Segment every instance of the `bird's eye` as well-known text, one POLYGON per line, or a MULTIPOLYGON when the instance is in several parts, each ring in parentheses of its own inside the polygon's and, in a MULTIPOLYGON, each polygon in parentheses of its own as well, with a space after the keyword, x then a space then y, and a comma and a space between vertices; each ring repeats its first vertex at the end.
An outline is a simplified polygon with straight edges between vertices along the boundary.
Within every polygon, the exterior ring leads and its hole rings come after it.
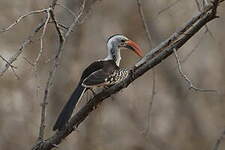
POLYGON ((121 42, 124 43, 126 41, 123 39, 121 39, 121 42))

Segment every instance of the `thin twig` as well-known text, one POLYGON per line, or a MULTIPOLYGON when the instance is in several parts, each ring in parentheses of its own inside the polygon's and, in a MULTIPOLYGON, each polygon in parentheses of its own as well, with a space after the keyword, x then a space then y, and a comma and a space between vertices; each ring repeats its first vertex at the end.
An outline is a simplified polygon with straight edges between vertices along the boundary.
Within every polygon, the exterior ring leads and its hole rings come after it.
POLYGON ((204 32, 203 36, 202 34, 197 43, 191 51, 181 60, 181 64, 185 63, 188 59, 189 57, 190 59, 190 57, 197 49, 201 44, 202 43, 204 38, 206 37, 205 34, 207 32, 204 32))
POLYGON ((55 5, 58 6, 64 9, 71 15, 74 17, 76 17, 76 14, 69 8, 62 4, 58 3, 55 5))
POLYGON ((10 67, 15 76, 18 81, 20 78, 17 74, 15 70, 17 67, 16 67, 11 64, 9 64, 11 63, 7 61, 9 60, 7 60, 2 56, 0 54, 0 58, 2 58, 2 60, 6 62, 10 67))
POLYGON ((179 2, 182 0, 177 0, 173 2, 166 7, 162 9, 158 12, 158 15, 160 15, 169 9, 174 6, 179 2))
POLYGON ((31 36, 30 34, 24 42, 23 41, 17 52, 12 56, 8 59, 8 63, 6 63, 4 67, 0 69, 0 76, 4 76, 2 75, 7 71, 10 66, 9 64, 11 64, 12 65, 14 61, 18 60, 17 59, 21 54, 26 46, 32 42, 32 38, 37 34, 35 33, 38 33, 40 29, 44 26, 44 22, 41 23, 37 25, 37 26, 31 34, 31 36))
POLYGON ((10 67, 12 68, 11 69, 15 76, 18 81, 20 78, 18 74, 16 73, 15 68, 10 67))
MULTIPOLYGON (((49 23, 50 17, 50 10, 53 8, 48 8, 47 11, 47 17, 45 21, 43 29, 40 40, 40 50, 34 64, 35 68, 35 72, 37 72, 37 65, 40 58, 42 54, 43 50, 43 39, 46 32, 48 21, 49 23)), ((46 102, 45 98, 41 104, 42 109, 41 114, 41 122, 40 127, 38 140, 42 141, 44 137, 44 131, 46 126, 45 119, 46 114, 46 110, 47 100, 46 102)))
POLYGON ((87 0, 83 0, 83 3, 80 9, 80 10, 79 14, 75 17, 74 16, 74 21, 73 22, 70 26, 68 30, 65 35, 65 38, 67 38, 72 31, 73 28, 79 23, 79 19, 80 19, 83 13, 85 7, 86 1, 87 0))
POLYGON ((191 36, 190 31, 188 34, 188 30, 196 24, 201 18, 205 17, 206 13, 210 12, 208 11, 213 11, 209 14, 212 15, 206 19, 210 19, 219 18, 214 14, 216 14, 216 10, 213 8, 217 8, 215 2, 219 2, 220 3, 224 1, 225 1, 225 0, 218 0, 220 1, 215 0, 213 4, 205 6, 207 7, 203 9, 205 10, 204 11, 195 16, 190 20, 188 22, 185 26, 173 34, 166 40, 160 44, 160 45, 153 49, 149 52, 136 64, 135 63, 135 67, 138 67, 142 65, 147 61, 145 60, 149 60, 156 56, 164 49, 169 45, 173 44, 171 43, 176 43, 178 40, 184 36, 186 37, 190 37, 191 36))
POLYGON ((225 129, 217 140, 213 148, 213 150, 219 150, 219 147, 223 139, 224 141, 225 138, 225 129))
POLYGON ((138 11, 142 21, 143 26, 145 30, 146 36, 147 37, 150 49, 153 47, 153 43, 151 35, 149 31, 149 28, 147 24, 147 21, 146 21, 143 9, 141 0, 137 0, 138 11))
POLYGON ((64 43, 64 39, 56 21, 55 18, 53 10, 54 10, 57 0, 53 0, 52 4, 47 10, 47 18, 44 25, 43 31, 41 37, 41 49, 38 56, 36 60, 36 65, 40 57, 43 50, 43 38, 45 34, 47 26, 47 25, 49 22, 50 18, 51 18, 55 26, 57 33, 57 34, 59 37, 59 44, 58 51, 55 57, 53 67, 51 71, 49 72, 49 76, 47 81, 46 84, 46 88, 45 86, 43 101, 41 105, 41 121, 40 125, 38 141, 43 141, 44 137, 45 126, 46 122, 45 120, 46 116, 46 107, 48 103, 47 100, 50 87, 51 87, 53 78, 59 63, 59 60, 62 49, 64 43))
POLYGON ((40 50, 36 59, 34 63, 35 66, 37 67, 39 60, 43 52, 43 39, 45 35, 47 27, 47 25, 50 19, 50 12, 51 8, 48 8, 47 11, 47 17, 45 21, 42 33, 40 39, 40 50))
POLYGON ((58 24, 55 18, 55 16, 52 9, 51 8, 49 12, 51 17, 51 18, 55 26, 57 33, 59 37, 60 42, 61 44, 64 40, 64 38, 60 30, 59 26, 63 26, 59 24, 58 24))
POLYGON ((173 52, 174 52, 178 67, 179 72, 180 74, 185 80, 188 84, 189 85, 189 89, 193 89, 194 91, 203 92, 218 92, 216 90, 206 89, 199 88, 194 85, 193 85, 192 81, 188 78, 186 74, 183 73, 185 72, 183 72, 179 57, 178 56, 176 49, 177 48, 173 48, 173 52))
MULTIPOLYGON (((152 85, 151 100, 149 101, 147 117, 147 121, 146 128, 144 132, 145 135, 148 135, 150 130, 151 122, 151 116, 152 108, 153 104, 156 91, 156 85, 155 87, 156 83, 155 76, 155 71, 153 68, 152 73, 153 73, 152 76, 152 85)), ((145 30, 146 36, 149 44, 149 48, 152 49, 153 45, 153 41, 148 27, 147 22, 145 18, 144 11, 143 12, 142 2, 141 0, 137 0, 138 11, 141 19, 142 21, 143 26, 145 30)))
POLYGON ((43 13, 47 11, 47 9, 43 9, 39 10, 31 11, 26 14, 21 16, 13 23, 7 27, 1 30, 0 33, 2 33, 8 31, 16 25, 22 20, 28 16, 35 14, 43 13))
POLYGON ((64 39, 55 19, 53 11, 50 10, 50 16, 52 19, 55 25, 56 31, 57 29, 57 34, 59 37, 59 44, 57 52, 55 56, 54 61, 52 68, 49 72, 49 75, 45 86, 44 93, 43 101, 41 105, 42 108, 41 113, 41 122, 40 126, 38 142, 41 141, 43 141, 45 126, 46 107, 46 106, 48 103, 47 101, 49 93, 50 88, 57 69, 59 65, 59 63, 60 57, 64 47, 66 39, 70 34, 75 25, 78 23, 79 19, 83 13, 84 8, 85 4, 85 0, 84 1, 81 7, 81 9, 79 15, 75 18, 73 23, 70 26, 68 30, 65 35, 65 39, 64 39))
POLYGON ((153 67, 152 74, 152 88, 151 97, 151 101, 149 101, 148 111, 147 116, 147 123, 146 128, 144 133, 146 134, 144 135, 147 135, 151 133, 151 118, 153 117, 151 117, 153 106, 153 104, 156 92, 156 73, 154 68, 153 67))
POLYGON ((18 68, 16 67, 11 64, 10 63, 9 61, 5 59, 1 54, 0 57, 1 59, 2 57, 2 60, 6 62, 11 68, 16 68, 14 69, 18 68))

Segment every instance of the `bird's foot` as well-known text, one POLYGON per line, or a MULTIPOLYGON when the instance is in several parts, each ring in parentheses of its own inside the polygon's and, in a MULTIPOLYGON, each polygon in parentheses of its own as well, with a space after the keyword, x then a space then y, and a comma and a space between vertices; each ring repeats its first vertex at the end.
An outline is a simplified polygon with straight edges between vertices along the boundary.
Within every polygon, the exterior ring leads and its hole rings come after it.
POLYGON ((132 78, 136 77, 135 76, 134 77, 135 67, 129 70, 131 71, 129 73, 131 77, 132 78))

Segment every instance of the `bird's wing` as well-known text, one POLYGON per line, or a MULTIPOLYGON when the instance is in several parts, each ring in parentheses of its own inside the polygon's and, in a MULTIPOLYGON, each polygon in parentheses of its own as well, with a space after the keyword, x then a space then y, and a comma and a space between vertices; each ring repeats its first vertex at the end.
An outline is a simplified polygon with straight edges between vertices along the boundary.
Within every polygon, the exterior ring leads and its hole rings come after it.
POLYGON ((92 74, 93 73, 97 71, 102 69, 104 65, 103 66, 104 62, 100 60, 98 61, 96 61, 89 65, 83 72, 81 78, 81 82, 86 78, 92 74))
POLYGON ((107 78, 110 76, 111 72, 107 72, 102 69, 101 69, 99 70, 98 70, 94 72, 86 78, 84 80, 82 85, 87 86, 85 87, 99 86, 103 86, 108 84, 107 82, 107 78))
POLYGON ((88 76, 83 82, 83 85, 87 87, 97 86, 112 85, 117 83, 123 80, 127 77, 129 73, 128 69, 118 69, 107 71, 103 70, 105 69, 101 69, 97 71, 88 76))

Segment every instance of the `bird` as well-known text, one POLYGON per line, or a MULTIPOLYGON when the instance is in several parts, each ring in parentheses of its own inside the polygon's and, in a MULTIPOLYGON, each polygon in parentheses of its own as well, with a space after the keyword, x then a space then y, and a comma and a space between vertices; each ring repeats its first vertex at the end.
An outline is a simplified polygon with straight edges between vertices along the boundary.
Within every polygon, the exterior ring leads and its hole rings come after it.
POLYGON ((111 86, 120 82, 126 78, 128 77, 129 71, 128 69, 119 67, 121 59, 121 57, 120 50, 124 48, 135 52, 138 56, 142 57, 143 56, 143 52, 138 44, 121 34, 116 34, 109 37, 106 43, 107 48, 108 52, 108 55, 103 59, 95 61, 88 66, 83 72, 81 76, 80 80, 77 86, 67 102, 64 106, 57 119, 53 127, 53 131, 58 130, 63 130, 68 122, 74 110, 77 103, 85 92, 89 89, 93 89, 95 87, 104 87, 111 86))

